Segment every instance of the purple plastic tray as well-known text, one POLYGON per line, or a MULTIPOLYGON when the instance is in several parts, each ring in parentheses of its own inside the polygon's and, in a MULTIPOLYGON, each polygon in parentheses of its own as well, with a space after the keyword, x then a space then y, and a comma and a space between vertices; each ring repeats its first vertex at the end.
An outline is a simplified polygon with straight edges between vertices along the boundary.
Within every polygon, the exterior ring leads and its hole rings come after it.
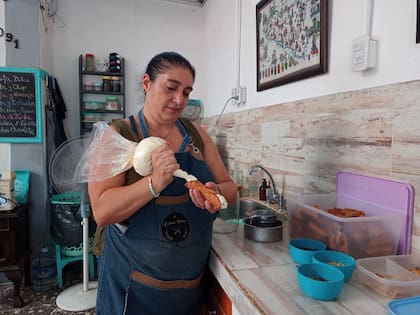
POLYGON ((345 172, 338 172, 336 179, 336 194, 345 195, 356 199, 363 200, 394 212, 402 213, 405 219, 401 230, 401 234, 397 250, 397 254, 411 254, 411 245, 413 214, 414 196, 414 191, 411 185, 391 180, 378 178, 345 172))

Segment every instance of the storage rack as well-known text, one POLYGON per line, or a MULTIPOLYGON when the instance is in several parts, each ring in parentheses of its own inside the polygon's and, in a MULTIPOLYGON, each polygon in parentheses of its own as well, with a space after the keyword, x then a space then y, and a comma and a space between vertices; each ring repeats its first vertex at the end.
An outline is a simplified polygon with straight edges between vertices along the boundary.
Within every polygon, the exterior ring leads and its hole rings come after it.
POLYGON ((83 67, 83 55, 79 55, 79 102, 80 124, 80 134, 82 135, 91 132, 94 121, 96 120, 89 120, 85 119, 86 115, 93 114, 101 114, 105 115, 110 119, 102 119, 106 121, 125 117, 125 71, 124 58, 121 58, 121 68, 120 72, 114 72, 86 71, 83 67), (120 77, 120 92, 106 91, 86 90, 84 84, 88 78, 96 78, 96 81, 102 82, 102 76, 114 76, 120 77), (117 96, 119 101, 119 110, 101 109, 87 109, 84 102, 88 100, 93 101, 94 95, 98 96, 98 100, 103 101, 105 100, 107 96, 117 96))

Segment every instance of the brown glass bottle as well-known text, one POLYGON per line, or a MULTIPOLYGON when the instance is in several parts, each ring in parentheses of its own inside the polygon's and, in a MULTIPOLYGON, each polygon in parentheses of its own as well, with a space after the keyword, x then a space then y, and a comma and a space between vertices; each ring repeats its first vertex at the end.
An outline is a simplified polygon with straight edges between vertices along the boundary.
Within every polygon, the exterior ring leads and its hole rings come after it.
POLYGON ((266 179, 262 179, 262 182, 260 186, 259 187, 259 199, 263 201, 267 200, 266 199, 266 194, 267 184, 266 179))

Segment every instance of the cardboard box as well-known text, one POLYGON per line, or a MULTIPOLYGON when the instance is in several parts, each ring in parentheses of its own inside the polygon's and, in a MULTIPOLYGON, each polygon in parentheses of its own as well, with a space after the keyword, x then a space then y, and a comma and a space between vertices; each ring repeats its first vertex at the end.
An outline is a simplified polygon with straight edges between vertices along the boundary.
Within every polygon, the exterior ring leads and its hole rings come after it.
POLYGON ((290 239, 304 237, 318 240, 324 242, 329 249, 335 250, 349 254, 356 259, 366 257, 392 255, 396 254, 404 216, 400 213, 382 207, 374 204, 342 195, 332 193, 330 194, 308 195, 292 198, 288 198, 288 215, 290 239), (333 215, 326 211, 332 208, 349 208, 361 210, 365 212, 365 217, 344 218, 333 215))
POLYGON ((16 177, 16 176, 15 172, 11 171, 0 171, 0 211, 8 211, 14 209, 16 206, 16 201, 14 193, 14 181, 16 177))

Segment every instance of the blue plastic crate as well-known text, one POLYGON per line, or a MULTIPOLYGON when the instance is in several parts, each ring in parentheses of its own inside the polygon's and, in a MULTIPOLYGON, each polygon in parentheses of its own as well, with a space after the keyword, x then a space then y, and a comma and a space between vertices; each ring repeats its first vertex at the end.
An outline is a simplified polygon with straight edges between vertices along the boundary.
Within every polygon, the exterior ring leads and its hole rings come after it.
POLYGON ((16 201, 21 204, 26 204, 28 195, 30 180, 30 171, 28 170, 15 170, 16 176, 15 180, 14 181, 14 192, 16 201))
POLYGON ((81 193, 79 192, 65 192, 67 193, 55 194, 57 195, 52 195, 50 200, 52 204, 57 204, 76 205, 80 205, 81 199, 81 193))

